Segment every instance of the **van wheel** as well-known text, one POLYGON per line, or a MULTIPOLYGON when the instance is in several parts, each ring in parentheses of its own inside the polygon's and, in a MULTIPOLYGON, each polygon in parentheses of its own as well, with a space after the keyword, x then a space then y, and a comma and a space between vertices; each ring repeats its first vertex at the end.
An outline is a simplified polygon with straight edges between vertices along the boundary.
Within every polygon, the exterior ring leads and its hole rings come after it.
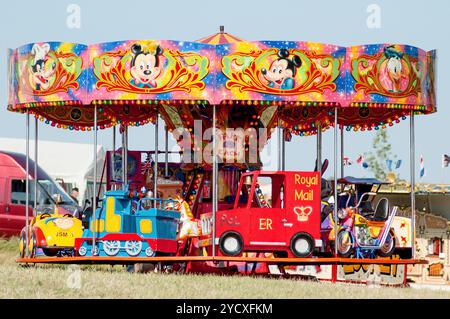
POLYGON ((314 240, 309 234, 305 233, 298 233, 292 237, 291 241, 290 248, 293 254, 297 257, 307 257, 311 255, 314 249, 314 240))
POLYGON ((234 256, 238 255, 242 252, 243 248, 243 241, 241 235, 236 232, 232 231, 228 232, 226 232, 220 237, 219 244, 219 248, 221 252, 225 255, 230 256, 234 256))

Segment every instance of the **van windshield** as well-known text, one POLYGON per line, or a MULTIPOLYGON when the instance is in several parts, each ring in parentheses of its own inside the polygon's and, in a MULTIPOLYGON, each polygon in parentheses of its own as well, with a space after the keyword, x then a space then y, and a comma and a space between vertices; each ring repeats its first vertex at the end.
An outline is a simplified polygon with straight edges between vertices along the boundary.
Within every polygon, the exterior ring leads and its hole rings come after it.
MULTIPOLYGON (((70 205, 76 206, 75 201, 64 191, 60 185, 56 183, 52 180, 45 179, 38 181, 37 194, 37 205, 50 205, 55 204, 56 197, 59 197, 62 202, 59 202, 59 204, 70 205)), ((23 179, 16 179, 12 180, 11 189, 11 200, 12 204, 19 204, 26 205, 26 181, 23 179)), ((29 205, 34 206, 35 183, 32 179, 29 182, 29 205)))

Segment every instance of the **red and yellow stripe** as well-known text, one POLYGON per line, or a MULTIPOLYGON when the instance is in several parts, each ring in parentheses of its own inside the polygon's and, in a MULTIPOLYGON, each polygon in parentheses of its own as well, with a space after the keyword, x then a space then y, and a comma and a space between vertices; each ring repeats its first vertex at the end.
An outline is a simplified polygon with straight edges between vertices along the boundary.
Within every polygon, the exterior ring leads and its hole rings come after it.
POLYGON ((203 38, 195 41, 198 42, 208 44, 219 45, 217 44, 234 43, 245 41, 243 40, 230 34, 224 32, 220 32, 203 38))

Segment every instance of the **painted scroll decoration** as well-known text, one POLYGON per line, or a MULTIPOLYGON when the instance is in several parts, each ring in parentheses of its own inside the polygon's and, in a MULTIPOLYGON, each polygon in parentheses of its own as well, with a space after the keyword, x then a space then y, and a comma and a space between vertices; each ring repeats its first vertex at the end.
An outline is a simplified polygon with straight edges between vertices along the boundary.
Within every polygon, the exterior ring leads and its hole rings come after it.
POLYGON ((46 96, 61 92, 66 94, 70 89, 77 90, 79 87, 78 79, 81 74, 82 68, 82 58, 76 55, 72 52, 55 51, 51 50, 49 43, 37 43, 32 46, 31 52, 26 55, 24 59, 21 59, 17 65, 18 70, 17 74, 26 74, 26 76, 20 77, 20 83, 24 91, 35 96, 46 96))
POLYGON ((417 96, 422 92, 421 84, 424 79, 425 75, 423 62, 416 57, 410 56, 394 46, 386 46, 382 51, 372 55, 365 54, 351 60, 351 73, 356 82, 353 87, 357 91, 361 90, 366 94, 378 94, 389 97, 396 98, 405 98, 411 96, 417 96))
POLYGON ((131 93, 154 94, 159 94, 174 91, 179 91, 190 92, 194 89, 201 90, 205 89, 205 84, 203 80, 209 71, 209 62, 208 58, 197 53, 193 52, 182 52, 178 50, 163 48, 159 43, 148 41, 150 42, 136 42, 127 50, 120 49, 114 52, 106 52, 93 59, 94 69, 94 74, 97 79, 96 85, 96 89, 105 88, 108 92, 116 90, 131 93))
POLYGON ((311 93, 322 93, 327 89, 333 91, 337 90, 334 82, 339 75, 339 71, 341 64, 340 60, 328 54, 319 54, 312 51, 307 51, 296 49, 283 49, 271 48, 263 50, 252 50, 249 52, 235 52, 222 58, 222 72, 229 79, 226 83, 226 88, 230 90, 236 88, 241 92, 248 91, 278 95, 295 95, 311 93))

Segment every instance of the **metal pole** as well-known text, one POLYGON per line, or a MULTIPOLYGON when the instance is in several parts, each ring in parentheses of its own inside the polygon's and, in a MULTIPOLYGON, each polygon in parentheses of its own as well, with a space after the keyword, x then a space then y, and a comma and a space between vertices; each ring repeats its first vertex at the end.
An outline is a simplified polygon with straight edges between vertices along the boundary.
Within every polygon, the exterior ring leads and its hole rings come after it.
POLYGON ((344 176, 344 127, 342 126, 340 130, 340 134, 341 144, 340 142, 341 150, 341 161, 340 165, 341 173, 341 178, 345 177, 344 176))
POLYGON ((35 151, 34 158, 34 214, 35 214, 37 206, 37 202, 38 176, 38 119, 36 116, 35 121, 35 148, 34 153, 35 151))
POLYGON ((282 132, 281 132, 282 137, 281 138, 282 142, 281 146, 282 152, 282 171, 285 171, 285 157, 286 145, 284 136, 285 130, 285 128, 282 128, 282 132))
MULTIPOLYGON (((156 117, 155 128, 154 126, 155 150, 154 171, 153 175, 154 179, 154 186, 153 197, 155 198, 159 197, 157 195, 157 188, 158 172, 158 168, 159 142, 159 135, 158 137, 159 129, 159 116, 157 113, 156 117)), ((154 204, 156 208, 156 200, 154 204)))
POLYGON ((165 177, 167 178, 169 174, 168 173, 168 128, 169 127, 165 126, 165 177))
MULTIPOLYGON (((115 168, 115 164, 116 146, 116 126, 113 126, 113 133, 112 150, 112 169, 113 167, 112 172, 114 172, 115 168)), ((114 189, 116 189, 115 187, 114 185, 114 189)))
POLYGON ((212 159, 213 163, 212 175, 212 214, 212 222, 213 226, 212 231, 212 239, 213 237, 212 246, 212 256, 215 257, 216 253, 215 249, 216 247, 216 227, 217 197, 217 170, 216 172, 217 161, 216 154, 217 154, 216 131, 216 105, 213 105, 213 125, 212 129, 213 149, 212 159))
POLYGON ((28 257, 30 253, 29 248, 29 238, 28 234, 29 222, 29 150, 30 128, 29 130, 30 122, 29 115, 29 111, 27 108, 26 115, 26 186, 26 192, 25 207, 26 223, 25 221, 26 227, 26 254, 28 257))
POLYGON ((322 153, 322 136, 321 123, 318 123, 317 126, 317 171, 321 172, 322 166, 322 159, 321 161, 322 153))
POLYGON ((124 177, 125 185, 128 185, 128 151, 129 147, 128 140, 128 126, 125 126, 125 134, 124 138, 125 140, 125 144, 124 155, 125 153, 124 160, 124 164, 125 166, 124 173, 125 179, 124 177))
POLYGON ((96 247, 96 243, 97 221, 96 213, 97 203, 96 197, 97 181, 97 106, 95 103, 94 108, 94 151, 93 174, 93 202, 92 206, 93 210, 93 221, 94 227, 92 245, 92 256, 94 256, 94 252, 96 247))
POLYGON ((337 257, 338 251, 338 243, 337 238, 338 232, 337 234, 338 228, 338 221, 337 214, 338 206, 337 208, 338 203, 337 194, 337 181, 338 167, 337 169, 338 155, 337 145, 338 141, 337 133, 338 117, 338 112, 336 107, 335 106, 334 113, 334 208, 333 217, 334 221, 335 247, 335 254, 337 257))
POLYGON ((415 201, 415 143, 414 120, 414 111, 411 111, 410 118, 410 173, 411 195, 411 222, 412 254, 412 258, 415 259, 416 257, 415 240, 416 236, 415 223, 416 218, 415 213, 415 206, 416 208, 415 201))
POLYGON ((282 169, 282 149, 281 151, 282 145, 282 130, 280 124, 280 119, 278 118, 277 132, 278 136, 278 146, 277 161, 278 171, 281 171, 282 169))
POLYGON ((121 161, 121 165, 122 177, 121 175, 122 181, 122 189, 125 189, 125 184, 126 186, 125 179, 125 169, 126 171, 125 164, 125 125, 122 130, 121 140, 122 144, 121 155, 122 160, 121 161))

